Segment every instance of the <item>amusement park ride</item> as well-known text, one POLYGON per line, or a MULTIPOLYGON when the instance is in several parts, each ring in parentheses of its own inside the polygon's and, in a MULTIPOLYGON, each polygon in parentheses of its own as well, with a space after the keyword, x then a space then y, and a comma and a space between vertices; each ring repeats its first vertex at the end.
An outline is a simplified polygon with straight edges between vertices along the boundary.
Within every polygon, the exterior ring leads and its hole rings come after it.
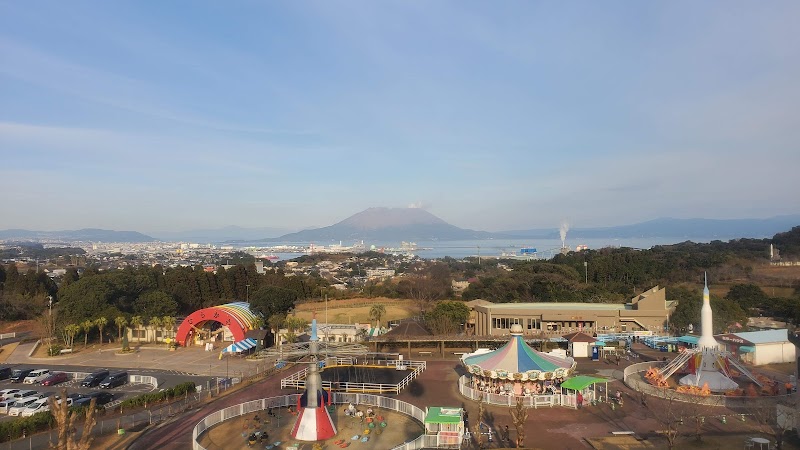
POLYGON ((293 438, 303 441, 318 441, 328 439, 336 435, 337 431, 326 406, 332 403, 331 393, 323 389, 319 368, 325 363, 319 359, 321 353, 327 356, 359 356, 367 354, 367 348, 361 345, 349 343, 319 342, 316 319, 312 319, 311 336, 308 342, 283 345, 276 349, 262 350, 259 355, 279 360, 290 359, 301 359, 307 356, 310 358, 307 378, 304 392, 298 400, 297 411, 297 418, 291 432, 293 438))
POLYGON ((711 392, 723 392, 737 389, 739 385, 733 380, 734 376, 731 367, 735 368, 741 375, 749 379, 760 387, 764 387, 761 381, 743 366, 734 355, 723 349, 713 336, 713 323, 709 292, 706 277, 703 293, 703 305, 701 311, 701 336, 695 348, 685 350, 662 368, 652 368, 645 377, 653 384, 660 387, 668 387, 668 379, 681 369, 689 373, 678 380, 681 385, 677 390, 708 395, 711 392))

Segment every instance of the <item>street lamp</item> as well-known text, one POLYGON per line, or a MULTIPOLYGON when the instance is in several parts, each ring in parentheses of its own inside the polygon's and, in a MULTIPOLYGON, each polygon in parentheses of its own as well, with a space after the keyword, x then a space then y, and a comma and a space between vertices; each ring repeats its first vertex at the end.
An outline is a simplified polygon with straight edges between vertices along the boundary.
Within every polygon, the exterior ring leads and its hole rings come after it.
POLYGON ((249 304, 249 290, 250 284, 246 284, 246 300, 249 304))
POLYGON ((583 263, 585 270, 585 281, 587 285, 588 283, 588 263, 589 262, 585 261, 583 263))
POLYGON ((52 308, 53 298, 52 296, 48 296, 49 316, 49 325, 48 329, 50 345, 52 348, 53 333, 53 329, 52 308))

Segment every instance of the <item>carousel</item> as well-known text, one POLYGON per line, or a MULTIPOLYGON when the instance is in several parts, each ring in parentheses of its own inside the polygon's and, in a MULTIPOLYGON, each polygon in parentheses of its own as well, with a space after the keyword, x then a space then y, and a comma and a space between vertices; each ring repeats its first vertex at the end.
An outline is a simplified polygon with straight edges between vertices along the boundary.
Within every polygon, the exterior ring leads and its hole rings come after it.
POLYGON ((461 360, 470 375, 471 388, 489 393, 516 396, 526 396, 542 394, 555 391, 560 384, 575 371, 576 364, 573 358, 563 358, 536 351, 525 343, 522 337, 522 327, 518 323, 511 327, 511 340, 501 348, 488 352, 480 352, 464 355, 461 360))

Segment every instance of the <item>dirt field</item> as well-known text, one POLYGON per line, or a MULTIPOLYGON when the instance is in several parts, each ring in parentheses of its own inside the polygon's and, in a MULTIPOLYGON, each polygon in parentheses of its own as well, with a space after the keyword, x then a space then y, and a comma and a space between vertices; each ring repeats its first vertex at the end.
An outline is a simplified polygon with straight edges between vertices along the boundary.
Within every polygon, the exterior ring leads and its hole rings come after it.
MULTIPOLYGON (((416 301, 410 300, 400 300, 384 298, 358 298, 354 299, 328 301, 327 312, 329 323, 370 323, 369 311, 373 304, 383 304, 386 309, 386 313, 382 320, 382 324, 388 323, 388 321, 404 319, 419 314, 419 308, 416 301)), ((325 320, 325 302, 315 302, 313 303, 304 303, 297 306, 295 315, 310 321, 315 311, 319 320, 325 320)))

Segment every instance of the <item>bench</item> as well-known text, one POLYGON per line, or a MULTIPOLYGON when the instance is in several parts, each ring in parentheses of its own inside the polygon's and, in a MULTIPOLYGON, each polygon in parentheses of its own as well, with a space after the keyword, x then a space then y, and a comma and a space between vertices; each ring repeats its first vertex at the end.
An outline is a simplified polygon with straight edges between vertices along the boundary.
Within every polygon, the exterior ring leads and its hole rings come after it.
POLYGON ((433 353, 430 351, 420 351, 419 354, 421 355, 425 354, 426 355, 430 355, 433 353))
POLYGON ((73 349, 72 348, 68 348, 66 349, 62 349, 58 352, 61 354, 72 353, 73 351, 73 349))
POLYGON ((633 435, 636 433, 632 431, 613 431, 612 434, 613 435, 617 436, 622 435, 633 435))

